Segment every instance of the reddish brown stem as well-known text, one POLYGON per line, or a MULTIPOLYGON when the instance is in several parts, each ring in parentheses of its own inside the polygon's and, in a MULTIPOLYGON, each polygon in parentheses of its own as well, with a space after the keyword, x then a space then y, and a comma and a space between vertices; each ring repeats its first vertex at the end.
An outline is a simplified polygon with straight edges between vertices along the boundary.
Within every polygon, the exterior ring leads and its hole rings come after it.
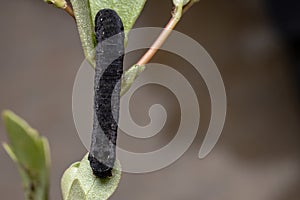
MULTIPOLYGON (((150 48, 137 63, 137 65, 142 66, 148 63, 156 53, 166 40, 179 21, 180 20, 173 16, 168 23, 164 29, 156 40, 152 45, 150 48)), ((196 2, 192 1, 184 7, 182 13, 185 13, 188 9, 192 7, 192 5, 196 2)))
POLYGON ((172 17, 169 22, 165 28, 156 40, 151 47, 143 56, 138 62, 138 63, 136 64, 141 66, 147 64, 166 40, 178 22, 174 17, 172 17))
POLYGON ((72 8, 68 5, 67 4, 66 8, 63 9, 76 21, 74 13, 72 8))

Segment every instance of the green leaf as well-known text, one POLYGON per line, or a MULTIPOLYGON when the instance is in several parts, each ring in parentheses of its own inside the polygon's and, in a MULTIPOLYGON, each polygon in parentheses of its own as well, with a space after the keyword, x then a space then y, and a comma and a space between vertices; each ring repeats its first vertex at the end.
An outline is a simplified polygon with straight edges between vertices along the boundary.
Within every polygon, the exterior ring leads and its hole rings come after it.
POLYGON ((81 162, 77 162, 71 165, 65 172, 62 178, 61 183, 62 192, 64 200, 71 200, 78 199, 78 196, 82 196, 79 199, 92 200, 96 199, 99 200, 105 200, 109 198, 114 192, 117 188, 121 177, 121 169, 119 161, 116 161, 113 171, 113 177, 104 179, 100 179, 94 176, 89 163, 88 159, 88 153, 82 160, 81 162))
POLYGON ((83 50, 86 58, 93 67, 95 67, 95 49, 94 51, 95 45, 95 39, 93 25, 93 21, 91 18, 91 14, 88 0, 70 0, 74 11, 74 13, 76 20, 77 26, 79 33, 82 45, 83 50))
POLYGON ((17 163, 20 175, 21 175, 26 199, 35 200, 45 200, 48 198, 49 180, 50 152, 48 143, 45 138, 39 136, 38 132, 30 127, 25 121, 10 111, 3 111, 3 119, 6 129, 8 137, 10 144, 3 144, 4 148, 13 161, 17 163))

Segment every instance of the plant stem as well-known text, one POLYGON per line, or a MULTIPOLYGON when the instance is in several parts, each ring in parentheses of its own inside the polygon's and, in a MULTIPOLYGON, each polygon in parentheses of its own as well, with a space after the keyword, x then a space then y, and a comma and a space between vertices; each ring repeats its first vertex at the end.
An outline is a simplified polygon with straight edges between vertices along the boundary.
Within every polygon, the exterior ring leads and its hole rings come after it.
POLYGON ((72 8, 67 4, 67 5, 64 9, 76 22, 76 19, 72 8))
POLYGON ((183 14, 187 12, 193 5, 199 1, 200 0, 191 0, 188 4, 183 7, 183 14))
POLYGON ((192 5, 197 1, 193 0, 182 9, 182 7, 177 7, 175 13, 170 20, 162 32, 150 48, 137 63, 137 65, 142 66, 148 63, 156 53, 166 40, 174 29, 177 24, 179 21, 183 13, 185 13, 188 9, 192 7, 192 5))
POLYGON ((46 3, 51 4, 60 9, 63 9, 65 11, 76 21, 73 10, 70 6, 66 0, 44 0, 46 3))
POLYGON ((164 29, 156 40, 150 48, 135 65, 130 68, 124 73, 122 77, 122 81, 121 96, 123 96, 130 88, 136 78, 145 70, 145 66, 151 59, 166 40, 179 21, 183 13, 185 13, 194 3, 198 1, 199 0, 192 0, 183 8, 182 9, 182 5, 177 6, 174 12, 172 17, 164 29))
POLYGON ((179 20, 174 17, 172 17, 169 22, 165 28, 156 40, 152 45, 151 47, 143 56, 137 63, 137 65, 142 66, 148 63, 153 56, 155 55, 158 50, 166 40, 171 33, 174 28, 178 22, 179 20))

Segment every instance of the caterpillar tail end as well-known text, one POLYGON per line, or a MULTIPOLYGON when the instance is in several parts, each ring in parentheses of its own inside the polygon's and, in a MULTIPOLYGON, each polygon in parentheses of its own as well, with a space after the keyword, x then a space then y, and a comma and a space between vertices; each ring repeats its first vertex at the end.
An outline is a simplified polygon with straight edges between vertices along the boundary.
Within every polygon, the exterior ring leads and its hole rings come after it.
POLYGON ((103 179, 104 178, 108 178, 112 177, 112 168, 107 166, 99 161, 93 156, 89 152, 88 158, 92 170, 94 175, 99 178, 103 179))

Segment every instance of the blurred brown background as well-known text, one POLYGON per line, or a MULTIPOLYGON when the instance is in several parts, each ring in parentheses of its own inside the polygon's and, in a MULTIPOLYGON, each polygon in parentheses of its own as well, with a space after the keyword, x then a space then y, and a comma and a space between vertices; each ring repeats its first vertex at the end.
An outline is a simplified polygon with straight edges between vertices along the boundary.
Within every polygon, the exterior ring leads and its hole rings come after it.
MULTIPOLYGON (((257 0, 233 0, 225 1, 209 0, 198 3, 186 14, 176 29, 192 37, 205 47, 217 64, 224 80, 228 98, 228 108, 227 119, 223 133, 217 145, 211 154, 203 160, 199 160, 197 155, 205 133, 210 115, 210 103, 207 90, 200 76, 194 76, 193 70, 185 61, 165 52, 160 52, 153 61, 170 65, 184 74, 190 81, 197 92, 200 104, 202 118, 198 135, 191 148, 174 164, 162 170, 152 173, 137 175, 124 173, 119 187, 111 199, 144 199, 195 200, 199 199, 212 200, 218 199, 227 200, 299 200, 300 196, 299 105, 297 82, 297 61, 293 59, 294 51, 290 51, 291 41, 286 39, 287 35, 281 33, 274 17, 264 2, 257 0)), ((73 162, 81 159, 86 152, 76 132, 72 117, 71 102, 72 88, 76 73, 83 59, 83 55, 77 30, 73 19, 60 10, 51 7, 39 0, 12 0, 1 3, 0 12, 1 37, 0 58, 0 110, 11 109, 24 118, 43 135, 49 139, 52 155, 51 178, 51 199, 61 199, 60 188, 60 179, 65 169, 73 162)), ((178 103, 166 89, 157 86, 153 86, 137 92, 132 101, 132 114, 139 124, 147 123, 147 112, 150 105, 156 102, 162 103, 168 111, 168 123, 161 133, 147 145, 145 141, 137 140, 121 135, 119 141, 123 145, 140 151, 158 148, 168 142, 178 127, 179 113, 178 103)), ((21 184, 17 169, 4 150, 0 147, 0 191, 1 199, 23 199, 21 184)), ((171 1, 149 0, 136 26, 164 26, 170 17, 171 1)), ((0 142, 7 141, 2 122, 0 128, 0 142)), ((141 52, 127 56, 127 63, 131 63, 133 59, 137 59, 141 52)), ((296 21, 295 26, 299 25, 300 21, 296 21)))

